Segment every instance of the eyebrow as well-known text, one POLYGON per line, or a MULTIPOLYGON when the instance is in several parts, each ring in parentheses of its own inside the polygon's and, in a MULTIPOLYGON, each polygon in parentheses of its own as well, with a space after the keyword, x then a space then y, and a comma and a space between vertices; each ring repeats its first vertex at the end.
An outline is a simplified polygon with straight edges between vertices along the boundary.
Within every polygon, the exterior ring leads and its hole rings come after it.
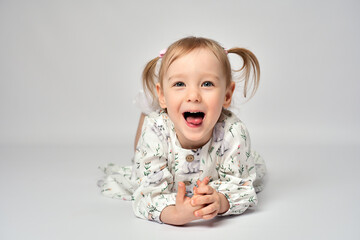
POLYGON ((181 74, 176 74, 169 77, 168 80, 170 81, 174 78, 185 78, 186 76, 187 75, 183 74, 179 73, 181 74))

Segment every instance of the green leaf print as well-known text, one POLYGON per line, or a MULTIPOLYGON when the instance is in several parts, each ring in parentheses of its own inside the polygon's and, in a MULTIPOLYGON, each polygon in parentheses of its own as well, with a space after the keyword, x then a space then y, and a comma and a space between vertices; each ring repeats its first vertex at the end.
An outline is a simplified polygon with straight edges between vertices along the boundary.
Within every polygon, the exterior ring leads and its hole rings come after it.
POLYGON ((147 170, 151 167, 151 161, 149 162, 145 162, 144 168, 147 170))
POLYGON ((216 171, 219 171, 220 167, 220 165, 218 163, 216 166, 216 171))
POLYGON ((253 168, 254 170, 254 166, 253 166, 249 168, 248 172, 250 172, 253 168))
MULTIPOLYGON (((165 187, 161 189, 161 193, 165 191, 168 187, 168 185, 167 183, 165 187)), ((162 196, 163 196, 163 195, 162 194, 162 196)))
POLYGON ((175 162, 174 167, 176 173, 178 170, 179 161, 177 160, 175 160, 175 162))
POLYGON ((251 152, 246 152, 247 159, 245 160, 247 161, 251 154, 249 153, 251 152))
POLYGON ((159 212, 161 211, 157 210, 157 208, 153 205, 149 205, 147 206, 149 213, 152 213, 156 211, 159 212))
POLYGON ((229 131, 234 138, 234 135, 232 131, 233 129, 233 125, 231 125, 229 129, 229 131))
POLYGON ((102 189, 101 192, 109 191, 113 190, 110 188, 106 188, 108 189, 102 189))
POLYGON ((241 125, 241 132, 242 132, 241 136, 245 141, 245 143, 247 139, 245 131, 241 125))
POLYGON ((151 162, 145 162, 145 163, 144 167, 146 171, 144 171, 144 176, 148 176, 150 174, 150 170, 149 170, 151 167, 151 162))
POLYGON ((214 149, 214 146, 213 146, 209 149, 208 153, 211 154, 214 149))
POLYGON ((212 163, 213 161, 211 153, 213 152, 214 148, 213 146, 209 149, 208 154, 209 152, 209 156, 211 160, 212 163))
POLYGON ((230 196, 226 193, 224 194, 227 199, 230 200, 230 196))
POLYGON ((239 170, 240 176, 242 176, 244 169, 244 167, 243 164, 239 170))
POLYGON ((156 149, 155 148, 156 152, 154 156, 160 156, 159 149, 160 151, 160 146, 159 143, 156 149))
POLYGON ((255 199, 254 196, 252 196, 249 198, 249 202, 255 203, 255 199))

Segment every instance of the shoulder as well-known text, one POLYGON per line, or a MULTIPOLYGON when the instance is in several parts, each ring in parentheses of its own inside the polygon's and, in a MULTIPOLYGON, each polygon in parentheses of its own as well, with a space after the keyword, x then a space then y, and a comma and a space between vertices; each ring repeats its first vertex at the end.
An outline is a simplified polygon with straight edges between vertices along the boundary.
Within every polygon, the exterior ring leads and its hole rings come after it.
POLYGON ((136 149, 135 158, 135 162, 140 159, 151 156, 165 156, 170 142, 170 137, 169 128, 167 127, 165 115, 159 111, 149 113, 145 118, 140 136, 136 149))
POLYGON ((228 110, 223 110, 223 111, 219 120, 215 127, 213 135, 213 143, 216 150, 216 154, 219 158, 219 161, 225 161, 229 159, 233 159, 234 157, 239 155, 243 152, 248 153, 251 146, 250 138, 246 127, 244 124, 235 114, 228 110), (248 149, 243 151, 240 149, 248 149))
POLYGON ((154 136, 154 135, 161 140, 167 139, 170 135, 170 131, 172 131, 172 123, 167 114, 164 110, 158 110, 148 114, 145 118, 142 130, 142 135, 150 135, 154 136))
POLYGON ((147 114, 147 118, 152 120, 155 121, 162 121, 168 119, 168 115, 165 110, 161 109, 158 110, 154 111, 153 111, 147 114))
POLYGON ((229 145, 245 143, 246 146, 250 144, 250 139, 248 131, 246 125, 232 112, 228 110, 224 109, 220 117, 218 122, 215 126, 213 136, 215 142, 223 142, 222 144, 228 143, 229 145))
POLYGON ((242 123, 240 119, 238 118, 236 114, 229 110, 225 109, 223 109, 220 117, 219 122, 223 121, 224 122, 225 122, 227 126, 234 124, 241 123, 242 123))
POLYGON ((228 110, 224 110, 223 113, 226 117, 225 121, 226 123, 226 127, 229 131, 230 132, 233 130, 239 132, 243 134, 247 134, 247 128, 245 124, 232 112, 228 110))
POLYGON ((171 121, 169 118, 168 114, 163 110, 159 110, 151 112, 145 117, 144 124, 145 125, 146 123, 146 126, 153 126, 159 129, 160 130, 164 130, 169 128, 170 127, 171 129, 171 121))

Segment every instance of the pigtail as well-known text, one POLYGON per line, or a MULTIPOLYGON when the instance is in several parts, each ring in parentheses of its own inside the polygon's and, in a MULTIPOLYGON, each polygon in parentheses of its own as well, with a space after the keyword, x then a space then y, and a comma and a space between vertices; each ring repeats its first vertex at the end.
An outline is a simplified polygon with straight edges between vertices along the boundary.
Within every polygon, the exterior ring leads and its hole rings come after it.
POLYGON ((153 104, 155 100, 156 102, 157 97, 156 88, 156 80, 158 77, 155 72, 156 70, 157 63, 160 58, 161 57, 157 57, 148 62, 143 71, 142 75, 142 79, 144 91, 150 93, 151 96, 153 100, 153 104))
POLYGON ((244 88, 243 92, 245 99, 247 95, 247 91, 252 87, 248 85, 251 80, 253 81, 252 92, 250 98, 255 94, 259 85, 260 77, 260 66, 258 61, 255 55, 250 51, 246 49, 242 48, 232 48, 227 50, 228 53, 233 53, 238 55, 242 58, 243 62, 243 63, 242 67, 238 70, 233 70, 236 72, 242 72, 242 78, 244 78, 244 88))

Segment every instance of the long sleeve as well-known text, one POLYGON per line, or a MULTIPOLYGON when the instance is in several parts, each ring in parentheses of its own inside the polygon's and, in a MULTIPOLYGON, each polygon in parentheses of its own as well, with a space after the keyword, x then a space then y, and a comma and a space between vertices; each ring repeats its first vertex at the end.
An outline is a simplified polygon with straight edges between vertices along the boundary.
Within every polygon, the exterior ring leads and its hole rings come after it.
POLYGON ((224 138, 220 147, 217 152, 219 159, 216 167, 219 177, 219 179, 209 182, 210 185, 219 192, 225 195, 229 202, 230 206, 229 210, 221 216, 227 215, 238 214, 242 213, 249 207, 257 204, 257 198, 253 183, 256 178, 256 173, 254 160, 251 154, 251 146, 248 132, 245 126, 241 121, 237 120, 230 124, 225 130, 224 138))
POLYGON ((164 128, 164 123, 153 118, 146 117, 143 125, 141 137, 140 137, 134 158, 135 162, 132 179, 138 183, 138 187, 134 192, 133 210, 136 216, 142 218, 155 221, 160 222, 160 216, 161 212, 166 206, 175 205, 176 193, 170 193, 173 186, 174 178, 170 171, 170 168, 167 157, 167 141, 168 137, 164 128))

